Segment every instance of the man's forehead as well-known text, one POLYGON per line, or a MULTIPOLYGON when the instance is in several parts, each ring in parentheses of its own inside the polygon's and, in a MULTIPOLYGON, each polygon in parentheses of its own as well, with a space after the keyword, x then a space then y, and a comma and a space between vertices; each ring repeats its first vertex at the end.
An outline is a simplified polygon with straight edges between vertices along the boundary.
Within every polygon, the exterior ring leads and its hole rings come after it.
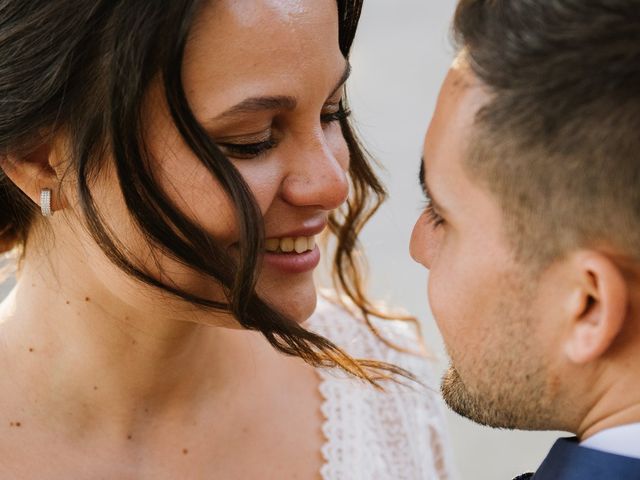
POLYGON ((444 148, 444 153, 452 147, 458 150, 470 140, 477 112, 488 101, 489 97, 464 58, 460 54, 453 63, 443 83, 435 110, 426 139, 425 150, 440 150, 440 147, 444 148))
POLYGON ((452 65, 443 83, 435 111, 425 140, 424 159, 425 182, 429 191, 436 197, 442 197, 442 203, 451 193, 459 190, 459 183, 465 175, 462 165, 473 137, 475 120, 478 110, 488 101, 489 97, 463 56, 458 56, 452 65))
POLYGON ((477 104, 486 102, 488 97, 482 83, 472 70, 466 55, 465 51, 461 51, 455 58, 450 67, 442 87, 440 96, 440 100, 447 99, 447 97, 453 97, 460 102, 468 102, 477 104))
POLYGON ((447 80, 450 80, 452 88, 462 89, 463 90, 471 87, 478 82, 469 64, 468 58, 465 50, 463 50, 457 54, 450 67, 448 74, 447 80))

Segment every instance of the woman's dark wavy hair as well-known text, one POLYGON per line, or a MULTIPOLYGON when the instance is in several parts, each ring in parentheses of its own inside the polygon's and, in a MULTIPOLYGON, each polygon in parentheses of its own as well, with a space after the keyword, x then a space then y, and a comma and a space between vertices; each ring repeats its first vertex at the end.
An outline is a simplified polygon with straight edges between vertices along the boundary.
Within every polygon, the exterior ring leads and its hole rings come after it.
MULTIPOLYGON (((207 310, 230 312, 244 328, 260 331, 279 352, 299 357, 314 366, 337 367, 370 382, 394 375, 412 376, 398 367, 368 360, 354 360, 325 338, 308 331, 267 304, 255 292, 264 240, 262 216, 251 192, 236 168, 220 151, 193 116, 180 78, 185 46, 194 20, 204 2, 199 0, 141 1, 103 0, 0 0, 0 149, 4 155, 31 152, 63 129, 71 143, 70 173, 76 178, 85 224, 97 243, 113 263, 134 278, 207 310), (144 142, 141 109, 153 79, 162 79, 170 114, 184 141, 214 176, 234 204, 239 233, 239 260, 234 261, 212 237, 181 213, 154 180, 144 142), (160 281, 130 259, 103 219, 89 185, 98 175, 108 154, 112 157, 129 214, 152 245, 173 259, 221 283, 228 302, 219 302, 196 296, 160 281)), ((355 254, 358 233, 385 198, 385 190, 376 177, 346 119, 340 124, 351 153, 350 175, 353 193, 345 207, 330 217, 330 229, 337 237, 334 270, 336 285, 358 305, 365 316, 376 313, 363 293, 355 254)), ((25 245, 37 208, 0 170, 0 252, 25 245)), ((362 0, 338 0, 340 49, 348 57, 361 12, 362 0)))

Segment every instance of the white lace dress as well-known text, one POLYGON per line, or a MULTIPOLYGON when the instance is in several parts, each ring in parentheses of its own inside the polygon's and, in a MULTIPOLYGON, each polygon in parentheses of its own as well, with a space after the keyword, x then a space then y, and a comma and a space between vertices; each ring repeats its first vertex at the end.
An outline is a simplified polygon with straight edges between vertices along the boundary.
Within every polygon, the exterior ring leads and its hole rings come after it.
MULTIPOLYGON (((394 350, 374 335, 364 322, 341 306, 321 298, 315 313, 305 324, 307 328, 328 338, 354 357, 385 361, 408 369, 429 387, 423 388, 418 385, 410 387, 388 383, 383 393, 360 381, 355 380, 336 370, 318 370, 321 380, 320 389, 323 399, 322 412, 325 420, 323 430, 326 439, 322 451, 325 461, 321 474, 323 480, 436 480, 453 478, 453 469, 438 385, 431 374, 431 361, 423 357, 394 350)), ((374 324, 384 338, 404 348, 416 351, 419 347, 417 332, 408 322, 380 320, 374 324)))

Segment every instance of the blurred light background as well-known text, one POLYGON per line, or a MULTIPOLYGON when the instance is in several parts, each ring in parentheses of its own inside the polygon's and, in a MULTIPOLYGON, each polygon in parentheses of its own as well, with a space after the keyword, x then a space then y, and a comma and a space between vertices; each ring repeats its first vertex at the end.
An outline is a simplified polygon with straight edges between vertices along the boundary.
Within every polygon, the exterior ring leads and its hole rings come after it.
MULTIPOLYGON (((424 135, 435 105, 440 85, 455 53, 450 41, 450 24, 456 4, 456 0, 365 0, 363 15, 352 57, 353 73, 349 85, 350 100, 355 122, 368 149, 380 162, 384 169, 381 174, 389 190, 390 200, 367 228, 363 238, 370 265, 369 285, 375 297, 405 308, 423 320, 427 342, 438 357, 438 371, 443 371, 447 364, 440 336, 428 309, 426 295, 427 273, 409 259, 408 248, 411 229, 424 203, 418 184, 418 171, 424 135)), ((455 458, 461 480, 485 480, 510 479, 519 474, 535 470, 559 434, 551 433, 497 431, 476 425, 452 413, 448 417, 455 458)))
MULTIPOLYGON (((368 227, 363 238, 370 265, 369 285, 375 297, 395 306, 402 306, 422 319, 428 344, 438 357, 437 370, 443 371, 447 363, 439 333, 429 313, 426 298, 426 273, 409 259, 408 248, 411 229, 423 203, 417 180, 423 137, 435 104, 440 84, 453 57, 454 51, 449 41, 449 25, 456 2, 452 0, 366 0, 361 24, 352 58, 353 72, 349 87, 350 100, 357 126, 370 151, 385 166, 381 173, 390 191, 390 200, 368 227)), ((453 414, 448 416, 455 459, 461 480, 486 480, 509 479, 520 473, 535 470, 558 434, 498 431, 476 425, 453 414)), ((0 299, 6 293, 13 282, 9 280, 0 286, 0 299)))

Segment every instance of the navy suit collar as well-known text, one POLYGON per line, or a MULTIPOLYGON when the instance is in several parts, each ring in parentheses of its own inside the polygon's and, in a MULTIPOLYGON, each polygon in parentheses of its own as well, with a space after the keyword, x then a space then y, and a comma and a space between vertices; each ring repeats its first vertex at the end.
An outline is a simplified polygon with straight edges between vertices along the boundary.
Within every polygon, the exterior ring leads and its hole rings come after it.
POLYGON ((562 439, 557 441, 539 469, 533 476, 533 480, 614 480, 618 479, 631 480, 640 480, 640 459, 636 459, 604 452, 580 446, 576 438, 562 439))

